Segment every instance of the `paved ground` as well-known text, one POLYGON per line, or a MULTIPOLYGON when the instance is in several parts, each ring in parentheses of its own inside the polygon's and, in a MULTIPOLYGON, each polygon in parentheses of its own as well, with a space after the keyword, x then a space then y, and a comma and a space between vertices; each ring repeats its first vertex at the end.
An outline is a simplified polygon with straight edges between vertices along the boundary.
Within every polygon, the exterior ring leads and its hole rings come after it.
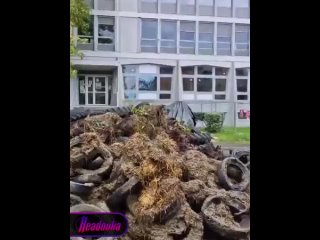
POLYGON ((222 148, 227 149, 247 149, 249 148, 250 150, 250 144, 240 144, 224 143, 214 142, 214 145, 220 145, 222 148))

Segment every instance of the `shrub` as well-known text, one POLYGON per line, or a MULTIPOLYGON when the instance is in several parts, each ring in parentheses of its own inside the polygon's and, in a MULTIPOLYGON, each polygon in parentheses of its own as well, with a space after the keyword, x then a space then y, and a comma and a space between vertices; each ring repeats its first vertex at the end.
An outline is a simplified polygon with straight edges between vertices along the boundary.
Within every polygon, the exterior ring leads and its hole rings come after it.
POLYGON ((205 113, 204 116, 204 120, 206 124, 206 126, 205 130, 211 133, 215 133, 220 131, 222 129, 223 121, 223 116, 222 114, 212 113, 205 113))
POLYGON ((205 113, 201 112, 196 112, 194 113, 196 120, 204 121, 204 119, 205 113))

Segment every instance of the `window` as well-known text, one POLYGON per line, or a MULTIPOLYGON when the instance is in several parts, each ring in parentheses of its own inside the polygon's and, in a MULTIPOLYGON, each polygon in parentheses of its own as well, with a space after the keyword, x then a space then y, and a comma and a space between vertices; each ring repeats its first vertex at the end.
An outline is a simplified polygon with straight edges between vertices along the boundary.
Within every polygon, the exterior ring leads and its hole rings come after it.
POLYGON ((180 14, 191 15, 195 15, 195 5, 196 7, 195 3, 195 0, 182 0, 182 1, 180 0, 180 14))
POLYGON ((216 67, 215 70, 215 75, 218 76, 227 76, 229 71, 229 70, 228 68, 216 67))
POLYGON ((242 101, 247 101, 249 100, 250 90, 250 69, 248 68, 237 68, 236 71, 236 92, 237 100, 242 101))
POLYGON ((158 4, 157 0, 140 0, 141 12, 148 13, 157 13, 158 11, 158 4))
POLYGON ((198 78, 197 81, 197 91, 200 92, 212 92, 212 78, 198 78))
POLYGON ((173 67, 169 66, 145 65, 127 65, 123 67, 124 79, 124 95, 125 99, 132 100, 152 100, 167 99, 171 99, 172 82, 173 72, 173 67))
POLYGON ((199 22, 199 33, 198 52, 199 54, 208 55, 212 55, 213 53, 213 42, 214 24, 212 23, 199 22))
POLYGON ((90 9, 94 9, 94 0, 85 0, 85 3, 88 5, 90 9))
POLYGON ((204 16, 214 16, 214 0, 198 0, 199 10, 199 15, 204 16))
POLYGON ((97 9, 100 10, 105 10, 114 11, 115 9, 115 0, 97 0, 97 9))
POLYGON ((153 19, 143 19, 142 22, 142 28, 141 47, 141 52, 151 52, 155 53, 158 52, 157 49, 157 28, 158 30, 157 24, 158 26, 157 20, 153 19))
POLYGON ((210 101, 215 100, 226 100, 227 90, 227 81, 229 69, 222 68, 218 67, 206 66, 199 66, 195 67, 182 67, 183 91, 183 100, 206 100, 210 101))
POLYGON ((177 0, 159 0, 160 2, 160 12, 162 13, 169 14, 173 14, 177 13, 177 0))
POLYGON ((101 76, 79 76, 79 105, 106 105, 108 101, 108 84, 107 77, 101 76))
POLYGON ((98 16, 98 50, 105 51, 113 51, 115 50, 114 39, 115 34, 114 33, 114 18, 112 17, 106 17, 98 16))
POLYGON ((139 76, 139 91, 156 91, 157 89, 157 76, 150 74, 142 74, 140 75, 139 76))
POLYGON ((78 30, 78 34, 79 40, 78 38, 77 48, 81 50, 88 50, 93 51, 94 49, 94 37, 93 30, 94 16, 91 15, 90 18, 89 27, 88 31, 83 31, 80 27, 78 30))
POLYGON ((195 54, 195 22, 180 21, 180 53, 185 54, 195 54))
POLYGON ((177 22, 175 21, 162 20, 161 23, 161 41, 160 52, 163 53, 176 53, 177 51, 177 46, 176 48, 177 41, 176 43, 177 31, 177 22))
POLYGON ((216 0, 215 3, 216 1, 217 15, 219 17, 231 17, 232 15, 231 0, 216 0))
POLYGON ((183 91, 194 91, 194 78, 183 78, 183 91))
POLYGON ((249 18, 249 0, 234 0, 235 16, 235 17, 240 18, 249 18))
POLYGON ((240 24, 236 24, 235 27, 235 55, 238 56, 249 56, 249 34, 250 26, 248 25, 240 24))
POLYGON ((231 24, 223 23, 218 23, 217 30, 217 55, 231 55, 231 46, 232 30, 232 26, 231 24))

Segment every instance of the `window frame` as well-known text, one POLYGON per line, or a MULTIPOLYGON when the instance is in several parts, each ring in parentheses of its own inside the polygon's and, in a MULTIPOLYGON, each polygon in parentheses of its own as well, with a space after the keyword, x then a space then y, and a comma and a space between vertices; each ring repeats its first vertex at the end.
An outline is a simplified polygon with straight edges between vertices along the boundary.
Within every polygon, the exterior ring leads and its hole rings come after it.
POLYGON ((92 74, 80 74, 77 76, 78 90, 78 105, 81 106, 88 106, 92 107, 97 106, 109 106, 109 83, 113 84, 112 83, 112 75, 92 74), (80 104, 80 77, 84 77, 85 81, 85 104, 80 104), (105 80, 105 91, 103 92, 100 91, 96 92, 95 86, 96 84, 95 80, 97 79, 95 78, 101 78, 102 76, 105 80), (96 104, 96 93, 103 93, 105 94, 105 104, 96 104), (88 78, 91 78, 89 77, 93 78, 93 82, 92 91, 88 91, 88 78), (93 94, 93 102, 92 104, 88 103, 88 94, 91 93, 93 94))
POLYGON ((216 53, 217 56, 232 56, 233 50, 232 44, 233 46, 233 36, 232 38, 233 32, 233 24, 231 23, 222 22, 218 22, 217 24, 217 28, 216 41, 217 41, 216 48, 217 48, 216 53), (221 26, 222 25, 227 25, 231 27, 230 36, 219 36, 219 26, 221 26), (222 44, 230 44, 230 49, 229 54, 219 54, 219 50, 225 50, 228 48, 219 48, 219 43, 222 44), (230 38, 230 42, 220 41, 218 39, 219 37, 228 38, 230 38))
POLYGON ((175 0, 176 3, 174 4, 176 5, 175 8, 175 13, 168 13, 162 12, 162 0, 158 0, 158 13, 163 14, 178 14, 178 10, 179 0, 175 0))
POLYGON ((237 67, 239 68, 234 68, 235 84, 235 101, 238 102, 245 103, 250 102, 250 67, 237 67), (238 79, 242 79, 247 80, 247 91, 245 92, 238 92, 238 88, 237 83, 238 85, 238 79), (238 69, 248 69, 248 76, 237 76, 236 74, 236 70, 238 69), (247 100, 238 100, 238 96, 240 95, 245 95, 247 96, 247 100))
POLYGON ((154 12, 146 12, 142 10, 142 8, 143 0, 138 0, 138 12, 140 13, 155 14, 160 13, 160 7, 159 0, 155 0, 156 4, 156 11, 154 12))
POLYGON ((218 66, 207 66, 212 68, 212 74, 205 75, 203 74, 199 74, 198 71, 198 67, 205 66, 207 65, 198 65, 196 66, 185 66, 181 67, 182 79, 182 101, 194 100, 195 101, 215 101, 219 102, 228 101, 229 99, 229 92, 228 88, 230 79, 230 68, 226 68, 228 69, 228 74, 226 75, 216 75, 216 68, 222 68, 218 66), (212 82, 212 90, 209 92, 199 92, 198 90, 197 83, 199 78, 210 78, 212 82), (184 91, 183 88, 183 79, 186 78, 193 78, 194 82, 193 91, 184 91), (226 81, 226 86, 225 91, 217 91, 216 88, 216 79, 225 79, 226 81), (182 68, 184 67, 194 67, 194 74, 183 74, 182 72, 182 68), (204 99, 199 99, 199 96, 204 95, 209 95, 207 94, 211 94, 212 99, 202 100, 204 99), (193 94, 193 99, 186 99, 184 98, 184 94, 193 94), (215 99, 216 94, 217 95, 225 95, 225 99, 215 99))
POLYGON ((127 64, 122 66, 124 67, 129 65, 138 67, 137 68, 137 72, 133 73, 127 73, 123 72, 123 82, 125 77, 134 77, 135 79, 135 89, 133 90, 128 90, 124 89, 123 93, 123 97, 122 95, 124 101, 135 101, 148 100, 152 101, 152 100, 156 101, 171 100, 173 99, 173 89, 174 85, 173 81, 175 74, 175 66, 164 65, 150 64, 127 64), (157 88, 155 91, 145 90, 139 90, 139 77, 142 75, 152 75, 157 77, 157 88), (140 73, 139 70, 139 66, 145 66, 147 65, 156 66, 157 68, 157 72, 155 73, 140 73), (160 84, 161 78, 171 78, 171 90, 161 90, 161 86, 160 84), (143 93, 145 94, 149 93, 156 94, 157 98, 155 99, 138 99, 139 93, 143 93), (161 74, 160 72, 160 68, 162 67, 172 67, 172 74, 161 74), (125 98, 125 94, 130 92, 135 94, 136 98, 135 99, 125 98), (160 99, 160 94, 170 94, 170 99, 160 99))
POLYGON ((198 24, 198 36, 197 49, 198 55, 214 56, 215 54, 215 26, 214 22, 207 22, 199 21, 198 24), (200 25, 201 23, 206 24, 210 24, 212 27, 212 32, 200 32, 200 25), (209 34, 213 35, 212 36, 212 42, 205 41, 201 41, 200 38, 200 33, 209 34), (208 49, 212 50, 212 54, 199 54, 199 50, 202 49, 204 49, 202 50, 208 49), (208 43, 212 44, 212 48, 202 48, 200 47, 200 43, 208 43))
POLYGON ((97 45, 97 51, 109 52, 113 52, 115 51, 116 43, 116 20, 114 16, 97 15, 97 29, 96 33, 97 45), (112 19, 113 21, 113 28, 114 30, 112 39, 111 37, 103 36, 99 36, 99 25, 109 25, 107 24, 98 22, 100 17, 112 19), (113 46, 113 50, 99 50, 99 46, 113 46), (112 41, 112 43, 99 43, 99 39, 111 39, 112 41))
POLYGON ((250 25, 248 24, 240 24, 236 23, 234 29, 234 47, 234 56, 241 56, 245 57, 250 56, 250 25), (238 43, 236 39, 236 34, 239 33, 247 33, 248 35, 248 41, 245 43, 242 42, 238 43), (248 29, 248 31, 237 31, 237 26, 246 26, 248 29), (238 49, 237 46, 238 44, 247 46, 247 49, 238 49), (245 55, 240 55, 236 53, 238 52, 243 52, 248 53, 245 55))
POLYGON ((177 40, 177 35, 176 35, 174 40, 170 39, 162 39, 162 26, 163 22, 168 22, 175 23, 176 33, 178 29, 178 25, 176 20, 160 19, 158 23, 159 31, 158 30, 159 36, 159 41, 158 52, 161 53, 167 53, 160 50, 163 48, 170 48, 175 49, 175 52, 169 53, 167 54, 176 54, 177 52, 177 45, 178 47, 177 40), (175 47, 163 47, 162 45, 162 41, 169 42, 173 42, 175 43, 175 47))
POLYGON ((141 18, 140 21, 140 34, 139 49, 141 53, 159 53, 159 19, 151 18, 141 18), (156 38, 152 39, 147 38, 143 38, 143 22, 144 20, 151 21, 155 22, 157 27, 156 32, 156 38), (156 42, 156 46, 146 46, 142 45, 142 41, 154 41, 156 42), (155 47, 156 49, 156 51, 154 52, 150 52, 142 51, 143 46, 144 47, 155 47))
POLYGON ((180 20, 179 29, 178 34, 179 32, 179 53, 184 54, 191 55, 195 55, 196 53, 197 44, 196 46, 197 39, 197 22, 195 21, 190 21, 180 20), (181 31, 181 25, 184 23, 190 23, 194 24, 194 31, 181 31), (194 40, 181 40, 181 32, 189 33, 193 33, 194 35, 194 40), (181 53, 181 48, 184 49, 192 49, 194 50, 193 53, 181 53), (181 42, 189 43, 193 43, 193 47, 185 47, 181 46, 181 42))

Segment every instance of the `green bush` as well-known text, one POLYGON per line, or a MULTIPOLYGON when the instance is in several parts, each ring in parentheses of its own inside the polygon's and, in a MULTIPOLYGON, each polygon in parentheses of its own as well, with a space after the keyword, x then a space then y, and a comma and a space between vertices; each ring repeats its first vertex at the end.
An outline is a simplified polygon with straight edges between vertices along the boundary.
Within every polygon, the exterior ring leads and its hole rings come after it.
POLYGON ((204 119, 205 113, 201 112, 196 112, 194 113, 196 120, 204 121, 204 119))
POLYGON ((222 114, 212 113, 205 113, 204 116, 204 121, 206 125, 206 126, 205 130, 211 133, 216 133, 220 131, 221 131, 223 123, 223 116, 222 114))

